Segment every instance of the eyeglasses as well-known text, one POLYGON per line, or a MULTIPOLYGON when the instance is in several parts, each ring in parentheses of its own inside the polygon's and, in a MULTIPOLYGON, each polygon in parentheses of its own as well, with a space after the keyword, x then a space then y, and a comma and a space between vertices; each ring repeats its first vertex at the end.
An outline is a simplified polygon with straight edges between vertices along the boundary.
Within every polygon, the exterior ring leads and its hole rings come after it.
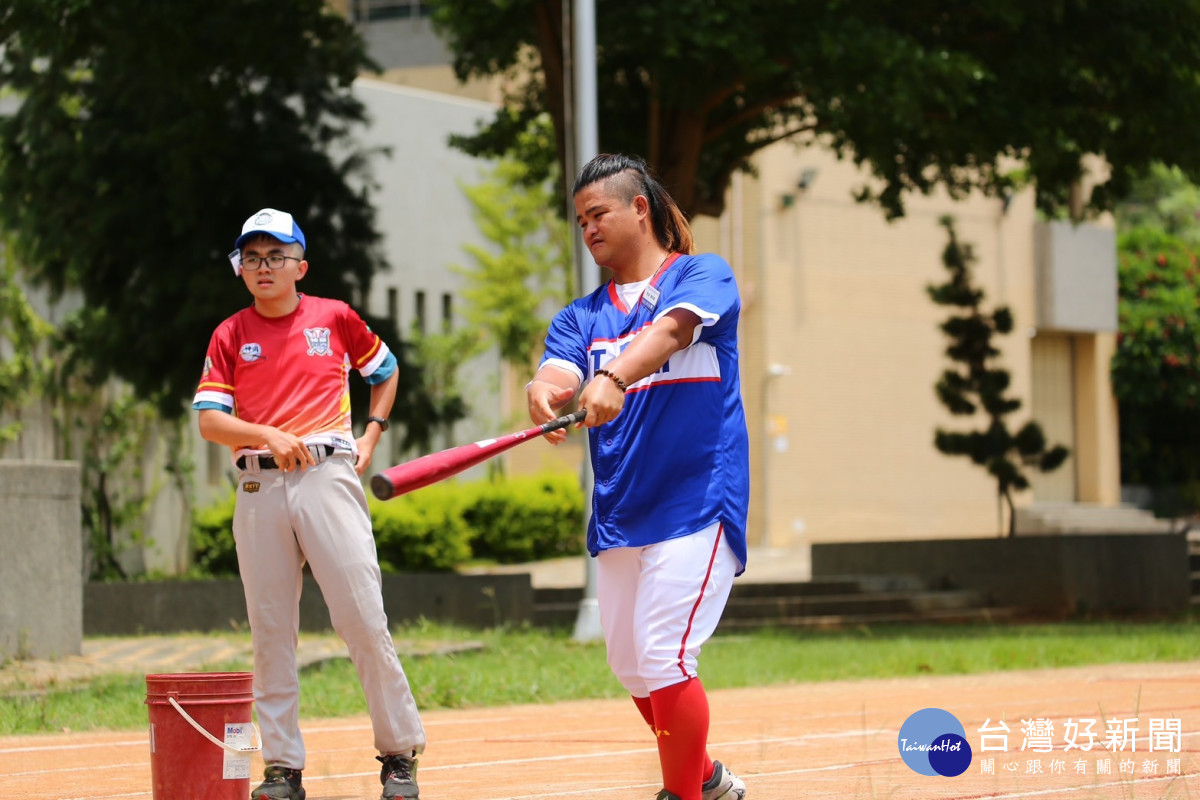
POLYGON ((265 263, 268 268, 272 270, 277 270, 282 268, 288 259, 294 260, 298 262, 302 260, 295 257, 276 254, 272 254, 264 257, 256 256, 243 256, 241 259, 241 265, 244 270, 253 272, 259 270, 265 263))

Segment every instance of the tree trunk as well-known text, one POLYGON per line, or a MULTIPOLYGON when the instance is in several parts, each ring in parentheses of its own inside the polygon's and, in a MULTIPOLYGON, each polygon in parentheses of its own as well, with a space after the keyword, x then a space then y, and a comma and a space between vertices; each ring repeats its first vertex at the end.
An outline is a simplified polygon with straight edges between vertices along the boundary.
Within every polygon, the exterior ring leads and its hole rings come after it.
POLYGON ((1015 518, 1015 508, 1010 491, 1004 490, 1002 494, 1008 509, 1008 538, 1015 538, 1016 533, 1015 518))

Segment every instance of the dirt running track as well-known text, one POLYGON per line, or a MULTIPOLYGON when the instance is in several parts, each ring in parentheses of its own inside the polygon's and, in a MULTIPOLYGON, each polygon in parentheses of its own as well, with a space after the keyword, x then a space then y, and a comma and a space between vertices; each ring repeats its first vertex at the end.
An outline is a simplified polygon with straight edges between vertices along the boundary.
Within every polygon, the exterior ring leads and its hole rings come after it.
MULTIPOLYGON (((837 682, 710 692, 713 720, 710 751, 746 779, 749 800, 849 799, 886 800, 983 799, 1200 798, 1200 662, 997 673, 975 676, 837 682), (944 708, 962 722, 975 759, 959 777, 924 776, 911 770, 900 757, 897 742, 900 727, 913 712, 926 707, 944 708), (1077 749, 1067 749, 1068 721, 1095 719, 1096 742, 1086 753, 1086 738, 1076 737, 1077 749), (1125 720, 1119 730, 1139 729, 1123 751, 1105 747, 1107 720, 1125 720), (1003 734, 978 731, 990 719, 989 730, 1003 719, 1010 729, 1005 745, 1003 734), (1022 724, 1022 720, 1045 720, 1040 730, 1022 724)), ((586 798, 598 800, 651 800, 659 786, 654 744, 629 701, 617 700, 425 713, 430 745, 419 767, 424 800, 524 800, 532 798, 586 798)), ((136 731, 0 738, 0 799, 30 798, 152 798, 147 733, 136 731)), ((379 791, 368 721, 365 717, 305 721, 309 757, 305 782, 310 800, 377 799, 379 791)), ((163 800, 191 800, 183 793, 163 800)))

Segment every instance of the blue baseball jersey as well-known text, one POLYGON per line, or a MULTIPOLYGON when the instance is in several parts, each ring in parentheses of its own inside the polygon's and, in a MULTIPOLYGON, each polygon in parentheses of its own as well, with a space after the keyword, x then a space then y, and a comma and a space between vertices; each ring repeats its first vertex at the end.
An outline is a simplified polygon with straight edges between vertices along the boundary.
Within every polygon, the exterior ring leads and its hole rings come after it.
POLYGON ((713 254, 674 255, 661 267, 632 309, 625 305, 612 281, 557 313, 547 334, 541 366, 553 366, 573 373, 581 382, 593 379, 597 369, 604 368, 643 329, 674 308, 685 308, 702 320, 691 345, 673 354, 659 371, 630 385, 622 412, 613 421, 588 431, 595 483, 587 546, 592 555, 611 547, 644 546, 695 533, 719 521, 743 571, 747 560, 746 531, 749 497, 748 436, 740 388, 737 335, 741 303, 732 271, 723 258, 713 254))

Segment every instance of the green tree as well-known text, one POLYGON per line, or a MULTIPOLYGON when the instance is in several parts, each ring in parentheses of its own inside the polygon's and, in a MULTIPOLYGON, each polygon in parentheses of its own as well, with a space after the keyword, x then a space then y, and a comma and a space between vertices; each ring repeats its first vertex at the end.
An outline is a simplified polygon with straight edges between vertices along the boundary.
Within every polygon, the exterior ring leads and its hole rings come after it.
POLYGON ((474 209, 474 218, 482 234, 495 247, 463 246, 474 262, 471 267, 455 267, 465 278, 466 317, 473 327, 486 334, 479 344, 495 343, 502 359, 520 370, 527 369, 549 324, 549 314, 566 303, 570 293, 570 229, 554 211, 553 194, 546 183, 534 184, 529 181, 530 166, 516 160, 502 160, 491 173, 490 179, 464 190, 474 209))
MULTIPOLYGON (((1148 3, 1141 0, 979 0, 975 2, 867 0, 851 4, 838 0, 676 0, 670 3, 602 0, 596 3, 600 148, 642 154, 654 165, 686 213, 719 215, 730 176, 763 147, 786 139, 803 148, 821 141, 869 170, 877 182, 859 196, 877 200, 891 217, 904 213, 903 194, 943 187, 956 197, 974 187, 1003 192, 1016 180, 1005 165, 1014 157, 1023 160, 1043 211, 1065 206, 1085 154, 1103 154, 1115 168, 1110 178, 1089 200, 1102 209, 1128 190, 1131 172, 1159 159, 1200 177, 1200 144, 1190 124, 1200 100, 1195 41, 1200 40, 1200 0, 1148 3)), ((545 111, 555 120, 557 160, 562 167, 566 150, 562 0, 513 0, 489 4, 471 0, 436 0, 433 21, 454 54, 454 68, 460 79, 504 75, 510 92, 491 126, 459 141, 468 152, 497 155, 512 151, 527 123, 545 111)))
POLYGON ((414 328, 409 337, 414 353, 413 360, 420 368, 421 381, 419 403, 410 413, 419 421, 427 434, 419 438, 407 436, 400 440, 394 455, 397 461, 405 451, 414 448, 422 452, 428 452, 436 447, 447 447, 460 443, 453 441, 453 425, 464 418, 469 410, 465 395, 458 378, 458 368, 478 351, 479 333, 470 329, 455 330, 447 328, 437 332, 423 333, 414 328), (441 436, 440 446, 434 439, 440 432, 441 436))
POLYGON ((86 576, 93 579, 128 578, 120 557, 127 548, 148 538, 143 527, 147 509, 165 479, 182 489, 185 454, 180 421, 160 423, 151 402, 135 397, 127 387, 98 382, 74 350, 74 345, 32 309, 18 281, 13 255, 6 243, 0 253, 0 411, 13 420, 0 426, 0 443, 18 441, 23 431, 22 412, 37 402, 49 410, 54 430, 54 458, 79 460, 81 467, 81 512, 86 576), (165 436, 169 441, 165 474, 148 480, 144 468, 154 446, 165 436))
POLYGON ((0 419, 0 444, 17 440, 23 428, 20 418, 21 410, 40 394, 49 369, 44 354, 44 344, 52 334, 52 327, 34 311, 17 279, 17 268, 7 241, 0 241, 0 413, 11 418, 7 423, 0 419))
POLYGON ((161 486, 152 487, 148 492, 144 486, 147 451, 154 440, 156 415, 151 404, 134 396, 127 387, 117 386, 108 391, 82 387, 83 393, 75 398, 70 418, 76 439, 80 444, 78 453, 83 479, 81 502, 82 519, 85 536, 85 572, 91 580, 129 579, 129 574, 119 558, 129 546, 148 542, 150 538, 144 525, 151 501, 161 486), (89 406, 84 400, 99 401, 89 406))
POLYGON ((984 430, 969 432, 950 431, 939 428, 935 434, 935 447, 944 454, 969 457, 973 463, 983 467, 996 480, 998 496, 1008 510, 1008 536, 1015 536, 1015 514, 1012 492, 1028 489, 1027 467, 1046 472, 1059 468, 1068 456, 1068 450, 1061 445, 1049 447, 1039 425, 1031 419, 1013 434, 1004 419, 1021 407, 1021 400, 1006 396, 1010 386, 1010 373, 994 364, 1001 353, 992 342, 993 336, 1011 334, 1014 320, 1008 307, 998 307, 989 313, 983 309, 985 293, 971 284, 971 267, 975 260, 971 245, 958 241, 952 217, 943 217, 939 222, 947 230, 949 241, 943 252, 943 263, 950 275, 946 283, 926 287, 934 303, 952 307, 957 312, 940 326, 950 341, 945 354, 956 365, 944 371, 936 387, 937 397, 954 416, 972 416, 981 409, 988 423, 984 430))
MULTIPOLYGON (((463 245, 473 262, 471 266, 450 265, 465 279, 466 327, 426 333, 414 329, 410 336, 422 377, 422 402, 414 411, 442 434, 444 446, 454 445, 453 424, 466 416, 469 407, 457 373, 462 364, 495 344, 503 361, 526 370, 548 323, 547 307, 559 308, 567 299, 569 230, 552 209, 552 193, 543 185, 526 183, 529 166, 516 160, 504 160, 478 185, 464 187, 480 231, 493 246, 463 245)), ((431 440, 404 440, 395 456, 414 446, 424 450, 431 449, 431 440)))
MULTIPOLYGON (((364 108, 351 92, 351 82, 371 65, 356 30, 321 0, 145 3, 135 0, 12 0, 0 9, 0 82, 16 109, 0 117, 0 226, 13 232, 18 253, 34 279, 55 293, 78 287, 86 302, 62 330, 97 383, 118 375, 169 417, 178 417, 194 391, 208 337, 219 321, 249 301, 243 284, 232 275, 226 256, 240 222, 265 205, 287 209, 304 222, 312 268, 302 283, 305 291, 362 304, 374 273, 383 265, 368 173, 370 153, 356 146, 351 133, 364 119, 364 108)), ((399 337, 374 319, 374 327, 394 344, 399 337)))
MULTIPOLYGON (((1118 230, 1129 233, 1135 228, 1156 228, 1180 240, 1193 249, 1200 247, 1200 187, 1189 180, 1180 168, 1155 163, 1133 182, 1130 194, 1115 206, 1115 214, 1118 230)), ((1144 242, 1144 236, 1137 236, 1131 241, 1144 242)))
POLYGON ((1200 253, 1181 238, 1159 228, 1141 227, 1123 232, 1119 238, 1119 323, 1118 346, 1112 362, 1112 379, 1119 406, 1122 482, 1162 488, 1200 482, 1200 320, 1196 319, 1200 300, 1200 253))

